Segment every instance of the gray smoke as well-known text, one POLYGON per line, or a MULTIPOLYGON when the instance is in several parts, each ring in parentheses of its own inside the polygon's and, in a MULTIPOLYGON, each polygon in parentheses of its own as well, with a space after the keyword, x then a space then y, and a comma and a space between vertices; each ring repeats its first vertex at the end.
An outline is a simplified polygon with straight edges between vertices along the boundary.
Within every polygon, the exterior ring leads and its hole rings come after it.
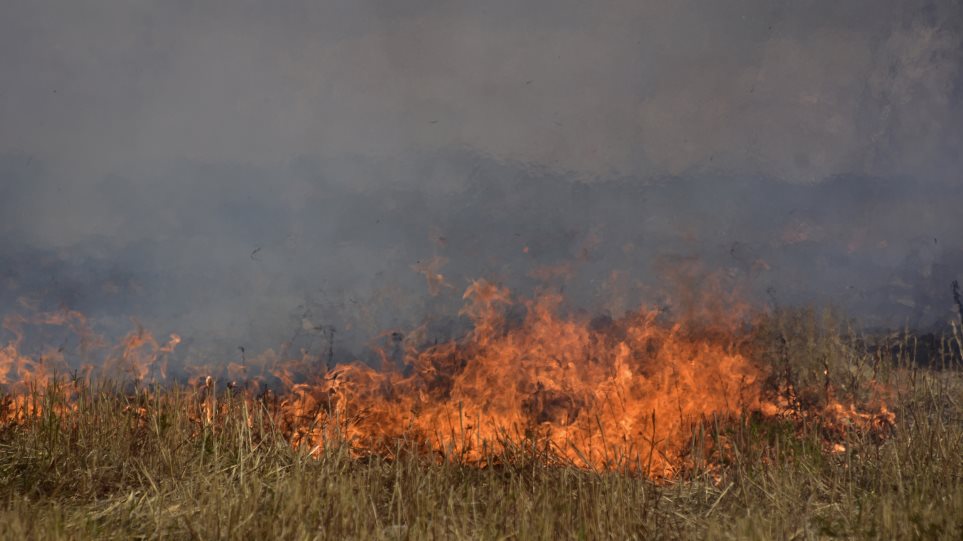
POLYGON ((716 274, 760 305, 835 304, 868 326, 932 326, 953 317, 949 283, 963 276, 963 7, 956 1, 717 2, 289 2, 267 4, 227 2, 6 2, 0 11, 0 301, 12 312, 20 298, 86 311, 109 333, 125 332, 133 315, 152 330, 183 333, 188 358, 226 358, 240 345, 256 351, 295 338, 320 349, 326 328, 335 327, 339 357, 359 355, 383 333, 428 323, 429 339, 458 333, 460 294, 473 278, 490 278, 527 294, 539 288, 563 290, 574 308, 617 315, 642 303, 672 303, 671 283, 681 274, 716 274))

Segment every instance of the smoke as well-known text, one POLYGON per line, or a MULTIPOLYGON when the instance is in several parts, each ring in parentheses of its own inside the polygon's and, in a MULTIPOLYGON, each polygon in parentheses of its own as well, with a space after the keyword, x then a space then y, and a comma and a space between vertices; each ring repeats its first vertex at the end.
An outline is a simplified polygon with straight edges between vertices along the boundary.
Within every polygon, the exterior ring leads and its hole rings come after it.
POLYGON ((188 357, 218 357, 240 346, 257 350, 296 338, 315 348, 333 326, 339 356, 355 356, 382 333, 426 324, 436 338, 458 331, 460 294, 472 278, 493 278, 524 293, 543 287, 563 289, 574 307, 616 315, 643 302, 672 303, 669 282, 692 267, 720 275, 760 305, 835 304, 869 326, 930 326, 952 318, 951 280, 963 278, 962 155, 963 141, 963 12, 958 2, 740 2, 723 7, 699 2, 636 3, 528 2, 279 2, 268 7, 212 2, 71 3, 9 2, 0 10, 0 78, 0 300, 12 311, 21 297, 82 310, 111 332, 124 332, 134 315, 150 329, 183 333, 188 357))

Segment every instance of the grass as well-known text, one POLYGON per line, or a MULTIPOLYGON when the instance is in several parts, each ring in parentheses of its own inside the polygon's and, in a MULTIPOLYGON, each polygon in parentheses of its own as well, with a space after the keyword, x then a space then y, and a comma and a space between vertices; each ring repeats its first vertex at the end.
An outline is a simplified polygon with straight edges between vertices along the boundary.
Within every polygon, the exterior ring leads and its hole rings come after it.
POLYGON ((846 452, 826 454, 821 428, 752 417, 727 426, 707 420, 693 432, 694 453, 701 438, 725 439, 730 449, 723 464, 692 468, 679 479, 659 482, 631 475, 546 465, 522 444, 492 467, 482 468, 402 451, 393 459, 351 457, 345 449, 333 446, 316 458, 290 447, 260 402, 221 396, 228 413, 215 425, 203 422, 197 390, 175 387, 127 393, 102 383, 88 388, 67 383, 31 398, 41 404, 40 415, 0 427, 0 537, 12 539, 163 538, 204 539, 557 539, 729 538, 750 539, 887 538, 963 539, 963 386, 958 333, 941 342, 941 364, 919 368, 911 335, 884 337, 872 344, 830 316, 807 312, 775 316, 761 327, 760 344, 777 380, 785 377, 817 398, 830 382, 834 393, 857 398, 870 394, 873 380, 886 382, 898 426, 887 439, 853 430, 846 434, 846 452), (68 395, 76 410, 63 414, 68 395))

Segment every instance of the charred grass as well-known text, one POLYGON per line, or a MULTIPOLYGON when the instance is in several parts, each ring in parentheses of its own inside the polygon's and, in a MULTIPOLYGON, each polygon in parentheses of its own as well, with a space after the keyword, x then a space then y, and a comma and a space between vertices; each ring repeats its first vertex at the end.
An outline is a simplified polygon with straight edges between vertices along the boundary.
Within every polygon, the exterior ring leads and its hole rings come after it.
POLYGON ((204 422, 197 389, 169 387, 153 389, 67 383, 31 397, 39 414, 0 427, 0 537, 12 539, 159 538, 208 539, 559 539, 728 538, 771 539, 870 538, 963 539, 963 380, 956 327, 931 344, 922 363, 918 338, 908 332, 866 339, 829 315, 800 312, 778 315, 763 325, 759 346, 773 367, 774 386, 783 380, 799 389, 800 400, 820 400, 827 393, 863 399, 884 383, 897 423, 885 437, 855 430, 829 436, 821 425, 749 417, 730 424, 706 418, 693 429, 691 464, 674 480, 654 480, 624 472, 586 470, 544 461, 537 442, 521 442, 484 467, 461 464, 457 459, 404 452, 400 447, 392 458, 354 456, 336 445, 314 456, 287 443, 264 403, 218 394, 225 414, 218 423, 204 422), (705 439, 725 443, 725 457, 701 457, 705 439), (826 451, 829 437, 844 438, 844 450, 826 451))

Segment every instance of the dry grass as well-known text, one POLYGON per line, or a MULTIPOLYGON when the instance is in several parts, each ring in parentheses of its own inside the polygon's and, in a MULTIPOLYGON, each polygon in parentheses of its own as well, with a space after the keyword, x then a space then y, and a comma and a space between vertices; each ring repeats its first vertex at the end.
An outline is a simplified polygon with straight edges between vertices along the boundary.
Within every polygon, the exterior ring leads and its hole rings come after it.
POLYGON ((963 538, 963 385, 958 338, 943 341, 938 367, 922 369, 914 362, 911 338, 890 337, 888 344, 871 346, 831 318, 809 312, 773 317, 761 338, 776 373, 818 397, 828 378, 835 392, 855 397, 869 393, 872 379, 888 383, 898 424, 894 434, 885 440, 854 432, 849 434, 845 453, 825 454, 820 430, 753 418, 726 428, 707 421, 693 438, 724 438, 732 447, 725 463, 710 470, 695 468, 673 482, 655 482, 635 476, 545 465, 521 447, 497 467, 479 468, 402 452, 397 460, 350 458, 343 449, 330 448, 315 459, 290 447, 272 426, 269 415, 250 401, 225 397, 230 413, 215 429, 196 419, 197 393, 185 388, 126 394, 105 386, 77 390, 77 411, 65 417, 54 413, 68 387, 36 397, 45 413, 30 421, 0 428, 0 537, 13 539, 158 538, 239 539, 424 539, 428 538, 537 539, 746 538, 754 539, 867 538, 963 538))

